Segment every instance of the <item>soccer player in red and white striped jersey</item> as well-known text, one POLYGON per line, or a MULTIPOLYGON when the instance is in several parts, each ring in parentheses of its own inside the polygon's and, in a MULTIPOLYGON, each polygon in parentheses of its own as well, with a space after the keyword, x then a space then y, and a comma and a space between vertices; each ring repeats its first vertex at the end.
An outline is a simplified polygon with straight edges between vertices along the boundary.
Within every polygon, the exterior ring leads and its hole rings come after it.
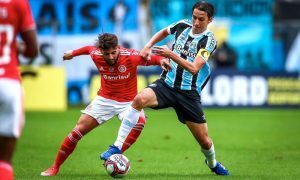
POLYGON ((0 0, 0 180, 9 180, 13 179, 13 169, 11 165, 11 162, 16 144, 24 124, 24 118, 22 94, 20 73, 18 67, 18 53, 20 53, 27 57, 36 57, 38 50, 37 40, 34 20, 32 16, 29 4, 26 0, 0 0), (19 33, 23 41, 22 48, 18 49, 16 37, 19 33))
MULTIPOLYGON (((85 55, 89 55, 95 64, 101 76, 101 86, 96 97, 94 99, 86 108, 87 109, 81 111, 82 113, 75 127, 64 140, 56 156, 56 158, 52 166, 40 174, 43 176, 55 176, 58 172, 60 167, 76 147, 78 141, 86 134, 95 128, 111 119, 113 116, 117 116, 121 121, 126 112, 131 106, 133 99, 137 93, 137 66, 161 65, 164 68, 168 67, 168 63, 169 61, 159 56, 152 56, 147 60, 142 58, 139 52, 131 49, 127 49, 119 46, 117 37, 113 34, 104 33, 99 35, 97 43, 95 46, 87 46, 65 53, 63 57, 64 60, 69 60, 76 56, 85 55)), ((138 123, 132 128, 130 128, 130 134, 126 137, 121 149, 122 153, 132 145, 140 134, 146 121, 144 111, 139 117, 138 123)))

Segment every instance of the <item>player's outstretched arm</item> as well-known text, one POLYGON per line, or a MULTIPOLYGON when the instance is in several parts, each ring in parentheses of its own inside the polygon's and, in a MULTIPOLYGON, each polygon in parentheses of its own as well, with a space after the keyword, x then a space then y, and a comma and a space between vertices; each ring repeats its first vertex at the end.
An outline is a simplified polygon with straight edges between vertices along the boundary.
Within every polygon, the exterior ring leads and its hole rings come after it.
POLYGON ((82 55, 89 55, 90 51, 92 51, 93 47, 94 46, 85 46, 83 47, 78 49, 66 51, 63 56, 63 60, 70 60, 74 57, 82 55))
POLYGON ((70 51, 65 52, 63 56, 63 60, 71 60, 73 58, 72 51, 73 50, 68 50, 70 51))
POLYGON ((163 29, 156 33, 149 41, 140 52, 143 58, 148 59, 151 51, 151 47, 155 44, 159 42, 165 38, 169 35, 167 28, 163 29))

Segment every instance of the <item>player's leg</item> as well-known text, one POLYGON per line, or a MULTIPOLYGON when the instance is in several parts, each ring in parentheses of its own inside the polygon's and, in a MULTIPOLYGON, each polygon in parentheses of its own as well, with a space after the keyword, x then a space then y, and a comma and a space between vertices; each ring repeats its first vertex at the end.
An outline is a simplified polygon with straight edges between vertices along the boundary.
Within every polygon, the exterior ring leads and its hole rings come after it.
POLYGON ((21 129, 23 128, 24 122, 24 114, 22 106, 23 103, 22 98, 22 92, 20 82, 14 80, 4 79, 0 79, 0 125, 0 179, 11 180, 13 179, 13 168, 11 164, 17 141, 21 133, 21 129))
MULTIPOLYGON (((157 106, 158 102, 157 101, 156 96, 153 90, 149 88, 146 88, 137 95, 134 99, 131 106, 127 109, 118 132, 118 136, 113 146, 109 146, 111 147, 105 152, 100 155, 100 159, 105 160, 107 160, 109 156, 113 154, 122 153, 121 149, 125 150, 130 147, 123 147, 124 143, 129 136, 130 132, 137 126, 139 119, 144 122, 144 118, 140 118, 141 114, 141 110, 145 107, 152 107, 157 106)), ((143 128, 139 128, 140 131, 143 128)), ((136 139, 133 141, 136 141, 137 137, 136 135, 136 139)))
POLYGON ((0 180, 12 180, 13 178, 13 169, 11 163, 11 162, 16 145, 17 141, 17 139, 15 138, 2 137, 1 135, 0 140, 0 180))
POLYGON ((207 161, 208 161, 208 166, 212 168, 215 167, 216 163, 214 147, 212 141, 209 137, 208 134, 207 125, 208 124, 204 123, 201 124, 189 121, 186 121, 185 123, 190 130, 194 137, 197 141, 201 147, 201 150, 205 156, 207 161))
POLYGON ((118 132, 118 136, 113 146, 112 146, 106 151, 99 156, 103 160, 107 160, 109 156, 113 154, 122 153, 121 149, 126 139, 131 131, 136 125, 140 116, 140 112, 143 108, 148 107, 156 109, 160 109, 170 107, 170 105, 176 101, 173 92, 170 91, 170 88, 166 87, 166 86, 162 80, 157 80, 155 83, 151 84, 136 96, 132 104, 126 112, 118 132))
POLYGON ((86 134, 95 128, 99 125, 97 121, 92 117, 86 114, 82 114, 79 119, 74 129, 66 136, 61 145, 56 155, 55 161, 54 162, 52 166, 45 171, 40 174, 43 176, 55 176, 58 172, 60 167, 74 150, 76 147, 79 140, 86 134))
MULTIPOLYGON (((142 110, 139 117, 137 124, 132 128, 128 135, 125 139, 124 143, 116 145, 118 147, 120 147, 121 151, 121 152, 125 152, 131 145, 133 145, 140 135, 145 125, 146 121, 146 119, 144 111, 142 110)), ((120 142, 119 140, 118 142, 120 142)))
POLYGON ((56 175, 59 169, 62 164, 74 150, 79 140, 86 134, 98 126, 104 123, 109 120, 118 113, 115 112, 117 106, 119 106, 119 104, 112 100, 97 96, 85 109, 81 111, 82 113, 75 127, 64 140, 58 152, 54 163, 52 167, 45 171, 40 175, 45 176, 51 176, 56 175))
POLYGON ((215 157, 215 153, 214 146, 212 141, 209 137, 208 135, 208 131, 207 124, 205 123, 201 123, 201 124, 189 121, 186 121, 186 124, 199 144, 201 146, 201 150, 204 155, 206 158, 206 163, 212 171, 218 175, 229 175, 229 173, 227 169, 220 163, 216 161, 215 157))
POLYGON ((202 108, 201 104, 200 97, 197 92, 193 91, 187 93, 183 92, 181 93, 177 93, 176 96, 177 102, 174 108, 177 114, 179 120, 183 123, 185 123, 201 147, 201 150, 204 155, 206 159, 206 162, 210 169, 219 175, 229 175, 229 173, 220 163, 216 161, 215 156, 215 152, 213 143, 208 134, 208 129, 205 117, 202 108))

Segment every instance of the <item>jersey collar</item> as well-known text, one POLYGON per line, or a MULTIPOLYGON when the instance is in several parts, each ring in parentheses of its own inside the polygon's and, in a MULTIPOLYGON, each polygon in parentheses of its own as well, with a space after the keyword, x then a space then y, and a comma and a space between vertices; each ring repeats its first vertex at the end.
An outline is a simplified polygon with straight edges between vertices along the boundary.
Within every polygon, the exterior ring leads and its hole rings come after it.
POLYGON ((207 28, 204 32, 197 34, 193 34, 192 31, 192 27, 189 33, 189 37, 190 36, 193 38, 201 37, 202 36, 206 34, 207 34, 208 30, 207 28))

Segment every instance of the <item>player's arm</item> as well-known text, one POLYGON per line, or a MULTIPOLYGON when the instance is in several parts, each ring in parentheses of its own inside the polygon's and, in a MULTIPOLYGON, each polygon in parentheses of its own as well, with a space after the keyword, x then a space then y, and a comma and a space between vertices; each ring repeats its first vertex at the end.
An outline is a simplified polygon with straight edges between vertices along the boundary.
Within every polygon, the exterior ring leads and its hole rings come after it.
POLYGON ((190 62, 182 58, 169 49, 168 47, 164 46, 155 46, 152 51, 155 54, 163 56, 171 59, 183 68, 189 72, 194 75, 201 69, 206 62, 206 60, 198 54, 197 55, 194 62, 190 62))
POLYGON ((20 44, 18 50, 19 48, 19 53, 25 56, 25 57, 32 58, 37 56, 38 54, 38 46, 37 39, 36 30, 29 30, 21 33, 21 37, 25 44, 21 43, 20 44), (23 47, 20 47, 21 46, 23 47))
POLYGON ((132 62, 137 66, 141 65, 144 66, 158 65, 162 67, 162 69, 166 70, 167 71, 171 69, 170 62, 169 64, 169 59, 166 58, 161 56, 155 55, 148 56, 150 57, 146 59, 141 56, 140 52, 133 50, 132 49, 131 55, 132 53, 131 58, 132 62))
POLYGON ((142 60, 146 62, 145 66, 146 64, 146 66, 157 65, 161 65, 161 60, 165 59, 164 58, 164 57, 156 55, 151 55, 149 59, 150 60, 144 60, 144 59, 142 60))
POLYGON ((170 24, 169 26, 161 30, 154 35, 144 47, 141 51, 141 54, 143 58, 149 58, 150 52, 151 47, 162 40, 168 36, 168 35, 177 33, 177 30, 191 25, 185 20, 180 20, 180 21, 170 24))
POLYGON ((151 48, 153 45, 159 42, 165 38, 169 35, 168 28, 165 28, 161 30, 154 35, 144 47, 141 51, 141 54, 143 58, 148 58, 150 54, 151 48))
POLYGON ((89 55, 90 51, 92 47, 93 46, 85 46, 83 47, 78 49, 66 51, 63 56, 63 60, 70 60, 74 57, 82 55, 89 55))
POLYGON ((17 8, 19 18, 20 18, 19 24, 20 28, 20 35, 23 42, 18 42, 17 44, 18 52, 26 57, 32 58, 38 55, 38 45, 37 38, 36 27, 31 11, 28 1, 20 1, 15 8, 17 8))
POLYGON ((146 60, 147 64, 146 62, 146 66, 155 65, 160 65, 163 70, 167 71, 171 69, 171 67, 169 59, 168 59, 164 57, 155 55, 151 55, 149 60, 146 60))

